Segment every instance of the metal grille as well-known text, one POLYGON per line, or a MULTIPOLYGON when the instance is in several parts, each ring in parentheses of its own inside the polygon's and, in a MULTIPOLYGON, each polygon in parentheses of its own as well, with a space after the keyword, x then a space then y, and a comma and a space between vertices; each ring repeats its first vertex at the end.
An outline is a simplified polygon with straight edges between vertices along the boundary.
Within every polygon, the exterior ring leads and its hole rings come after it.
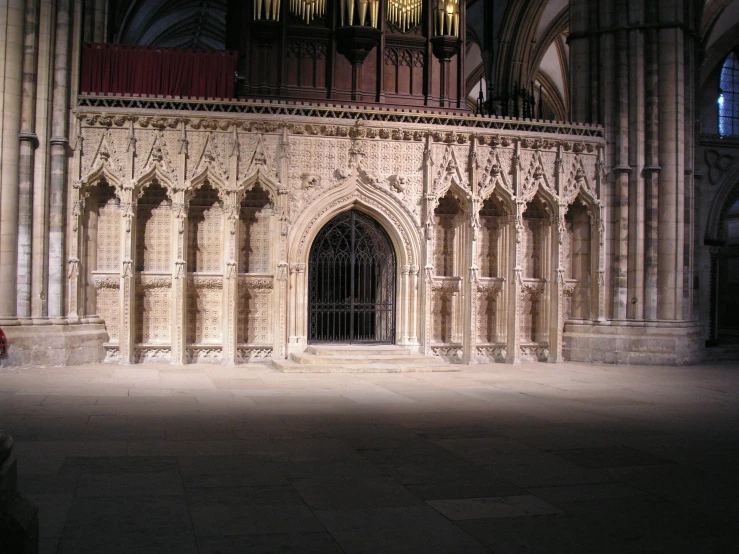
POLYGON ((311 247, 309 263, 309 342, 374 343, 394 344, 395 336, 395 295, 396 261, 394 251, 388 236, 378 223, 363 213, 352 210, 338 215, 322 228, 311 247))

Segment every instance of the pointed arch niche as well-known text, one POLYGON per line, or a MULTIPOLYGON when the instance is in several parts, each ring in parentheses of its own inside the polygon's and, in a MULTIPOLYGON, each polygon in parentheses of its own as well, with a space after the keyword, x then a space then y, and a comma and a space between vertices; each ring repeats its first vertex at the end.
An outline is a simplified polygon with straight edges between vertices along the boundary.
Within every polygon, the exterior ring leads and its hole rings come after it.
POLYGON ((120 270, 121 264, 120 254, 121 242, 121 219, 118 199, 115 189, 106 179, 101 178, 95 186, 90 187, 85 205, 82 247, 83 268, 85 273, 82 288, 82 313, 88 317, 96 315, 103 319, 108 336, 107 346, 116 347, 119 341, 120 270))
POLYGON ((268 349, 271 353, 275 339, 275 303, 273 265, 278 232, 275 203, 268 189, 257 180, 252 187, 245 191, 239 206, 239 223, 237 257, 239 279, 236 329, 237 351, 241 361, 258 360, 268 349))
POLYGON ((550 277, 553 273, 552 262, 553 230, 552 219, 553 209, 539 191, 527 205, 523 215, 523 225, 521 241, 522 253, 520 260, 521 275, 522 279, 520 304, 518 308, 520 316, 519 338, 523 357, 541 358, 543 350, 549 347, 549 313, 550 305, 548 301, 549 293, 550 277))
POLYGON ((565 216, 566 234, 562 243, 562 249, 560 253, 561 265, 565 272, 565 279, 563 292, 566 299, 564 320, 572 319, 587 320, 591 318, 591 292, 594 279, 592 272, 593 248, 592 215, 588 206, 578 197, 570 206, 565 216))
POLYGON ((509 205, 499 195, 492 195, 483 201, 479 214, 479 226, 476 265, 479 269, 479 281, 477 285, 477 298, 472 300, 477 302, 475 327, 478 356, 491 360, 499 358, 501 351, 506 346, 508 321, 506 316, 507 312, 507 284, 506 277, 511 270, 510 256, 511 219, 509 205))
POLYGON ((187 259, 188 285, 187 289, 186 342, 189 351, 223 345, 222 313, 223 291, 222 269, 223 235, 223 206, 218 191, 207 181, 193 192, 188 205, 187 226, 187 259))
POLYGON ((170 306, 171 284, 172 218, 172 204, 164 187, 155 180, 145 186, 136 206, 136 227, 134 267, 136 272, 135 287, 134 330, 134 342, 138 360, 144 360, 153 353, 171 349, 171 321, 170 306))
POLYGON ((434 280, 431 287, 430 312, 432 319, 431 323, 430 346, 433 353, 451 359, 455 348, 461 348, 464 330, 462 325, 464 307, 460 299, 462 290, 462 277, 465 273, 466 264, 465 259, 469 228, 468 221, 469 217, 466 202, 452 189, 439 199, 434 211, 434 239, 431 259, 434 270, 434 280))

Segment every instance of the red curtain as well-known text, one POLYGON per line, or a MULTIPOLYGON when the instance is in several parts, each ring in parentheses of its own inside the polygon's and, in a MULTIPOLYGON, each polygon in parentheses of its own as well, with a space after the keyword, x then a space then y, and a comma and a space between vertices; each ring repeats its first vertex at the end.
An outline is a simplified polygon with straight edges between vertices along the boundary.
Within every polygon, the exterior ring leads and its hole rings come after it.
POLYGON ((82 93, 95 94, 118 94, 148 96, 158 96, 201 97, 219 99, 234 98, 234 79, 238 52, 232 51, 202 50, 88 43, 83 48, 80 88, 82 93))

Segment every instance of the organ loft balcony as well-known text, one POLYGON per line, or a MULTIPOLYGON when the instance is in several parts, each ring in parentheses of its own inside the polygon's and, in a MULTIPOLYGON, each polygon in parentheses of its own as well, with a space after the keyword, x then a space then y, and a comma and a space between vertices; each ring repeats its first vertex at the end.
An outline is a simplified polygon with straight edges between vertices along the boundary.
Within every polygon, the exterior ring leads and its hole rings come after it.
POLYGON ((232 102, 254 100, 340 104, 358 106, 441 111, 462 115, 470 112, 466 97, 465 66, 465 1, 449 0, 229 0, 227 6, 225 50, 200 50, 112 44, 87 44, 83 46, 80 91, 82 95, 220 100, 232 102))

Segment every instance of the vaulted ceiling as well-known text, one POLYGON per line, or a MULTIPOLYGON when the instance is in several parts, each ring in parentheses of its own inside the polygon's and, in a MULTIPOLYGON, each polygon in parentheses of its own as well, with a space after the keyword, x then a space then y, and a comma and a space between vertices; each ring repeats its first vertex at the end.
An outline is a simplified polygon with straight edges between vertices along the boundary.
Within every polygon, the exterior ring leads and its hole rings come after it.
POLYGON ((183 47, 221 49, 225 49, 225 36, 227 0, 111 0, 111 33, 113 42, 125 44, 134 44, 153 45, 165 47, 183 47))

